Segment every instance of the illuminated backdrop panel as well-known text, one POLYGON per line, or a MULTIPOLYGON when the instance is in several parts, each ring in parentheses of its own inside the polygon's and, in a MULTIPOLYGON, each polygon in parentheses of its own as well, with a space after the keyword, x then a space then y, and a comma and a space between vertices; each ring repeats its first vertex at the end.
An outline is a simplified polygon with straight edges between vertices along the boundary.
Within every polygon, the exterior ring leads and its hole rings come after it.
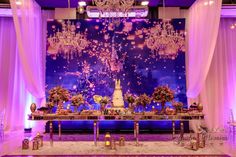
MULTIPOLYGON (((163 21, 156 19, 130 19, 119 24, 114 24, 102 19, 98 20, 86 19, 88 20, 49 20, 47 25, 48 37, 46 63, 46 91, 56 86, 60 85, 66 88, 73 93, 82 93, 91 106, 86 108, 95 109, 99 109, 99 105, 94 102, 92 96, 96 94, 104 96, 112 96, 115 84, 114 80, 118 78, 121 82, 123 94, 128 91, 137 95, 145 93, 151 95, 155 87, 162 85, 167 85, 175 91, 175 100, 183 102, 185 107, 187 106, 186 91, 185 66, 185 53, 181 50, 176 54, 168 54, 168 56, 162 56, 158 50, 152 50, 147 46, 148 40, 152 34, 154 26, 163 21), (78 44, 76 50, 72 48, 73 43, 68 43, 68 47, 61 47, 57 38, 53 35, 57 34, 60 37, 67 37, 66 33, 75 31, 77 37, 76 38, 78 44), (65 31, 69 23, 70 25, 69 31, 65 31)), ((185 19, 172 19, 171 22, 175 30, 185 31, 185 19)), ((153 107, 160 108, 158 104, 153 102, 147 109, 148 111, 153 107)))

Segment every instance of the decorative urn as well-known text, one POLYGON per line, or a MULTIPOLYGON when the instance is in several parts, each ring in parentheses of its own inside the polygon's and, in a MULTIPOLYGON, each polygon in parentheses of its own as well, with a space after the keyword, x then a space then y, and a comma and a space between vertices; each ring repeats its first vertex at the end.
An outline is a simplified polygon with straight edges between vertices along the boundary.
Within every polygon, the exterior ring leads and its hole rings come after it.
POLYGON ((29 149, 29 139, 24 139, 22 142, 22 149, 29 149))
POLYGON ((198 111, 201 112, 203 111, 203 106, 200 102, 197 107, 198 111))
POLYGON ((121 136, 119 140, 119 146, 125 146, 125 140, 124 136, 121 136))
POLYGON ((35 112, 37 107, 35 103, 32 103, 30 107, 31 112, 34 113, 35 112))

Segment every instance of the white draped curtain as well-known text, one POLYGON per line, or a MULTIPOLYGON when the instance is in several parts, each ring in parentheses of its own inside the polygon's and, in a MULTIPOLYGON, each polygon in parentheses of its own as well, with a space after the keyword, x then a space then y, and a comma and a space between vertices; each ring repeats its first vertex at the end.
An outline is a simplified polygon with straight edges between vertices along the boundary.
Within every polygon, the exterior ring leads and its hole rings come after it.
POLYGON ((42 48, 42 20, 41 7, 33 0, 22 0, 22 5, 16 5, 15 0, 10 0, 15 28, 18 48, 19 48, 19 56, 22 67, 24 79, 27 83, 26 84, 28 90, 34 97, 38 99, 42 99, 45 97, 44 86, 43 74, 42 67, 43 69, 42 63, 43 57, 42 48))
POLYGON ((22 70, 20 65, 17 45, 16 40, 14 25, 12 18, 0 18, 0 74, 1 78, 0 85, 0 106, 1 112, 5 112, 5 118, 4 124, 6 130, 15 130, 20 129, 24 126, 25 108, 26 100, 31 98, 25 88, 25 84, 23 80, 22 70))
POLYGON ((235 19, 224 18, 220 19, 221 6, 222 0, 216 0, 212 1, 204 0, 197 0, 189 10, 188 25, 188 52, 186 53, 187 77, 187 95, 190 101, 200 101, 204 106, 204 110, 207 126, 211 129, 218 128, 222 128, 226 126, 230 116, 230 111, 232 108, 234 115, 236 112, 236 52, 235 54, 236 46, 235 42, 236 38, 235 19))
POLYGON ((30 105, 32 102, 36 102, 38 107, 44 102, 45 98, 44 76, 45 52, 43 52, 42 39, 45 38, 45 32, 46 28, 42 27, 42 14, 40 6, 33 0, 22 0, 22 5, 16 5, 15 0, 10 0, 13 16, 13 18, 0 18, 0 74, 1 78, 0 85, 0 106, 1 112, 5 111, 5 130, 12 130, 21 129, 25 127, 31 127, 32 123, 27 120, 27 116, 30 112, 30 105))
MULTIPOLYGON (((196 0, 189 10, 188 16, 187 29, 187 43, 188 51, 186 55, 187 89, 187 94, 189 105, 194 101, 198 101, 204 104, 204 111, 207 124, 208 127, 212 127, 210 124, 211 117, 213 113, 206 108, 211 105, 199 99, 200 94, 205 84, 208 74, 212 60, 215 48, 219 28, 222 0, 196 0)), ((200 121, 191 121, 190 125, 194 131, 196 131, 200 121)), ((211 96, 214 97, 214 94, 211 96)), ((216 105, 216 109, 218 108, 216 105)))
POLYGON ((226 126, 230 116, 231 110, 232 108, 234 115, 236 112, 236 43, 235 45, 236 37, 236 28, 235 24, 236 22, 236 18, 221 18, 220 24, 219 31, 214 53, 208 74, 206 78, 205 83, 201 92, 200 91, 199 99, 205 106, 205 111, 207 118, 207 123, 209 128, 222 128, 226 126))
POLYGON ((196 0, 194 4, 189 8, 188 23, 187 27, 188 31, 188 43, 187 64, 187 98, 197 98, 203 86, 208 73, 211 62, 215 47, 218 31, 220 19, 221 8, 222 0, 196 0))

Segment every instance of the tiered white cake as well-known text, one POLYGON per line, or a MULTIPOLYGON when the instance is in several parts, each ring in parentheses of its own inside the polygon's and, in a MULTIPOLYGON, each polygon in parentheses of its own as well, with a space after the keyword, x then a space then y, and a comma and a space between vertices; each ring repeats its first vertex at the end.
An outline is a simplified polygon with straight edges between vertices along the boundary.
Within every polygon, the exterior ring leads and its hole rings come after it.
POLYGON ((122 93, 122 90, 120 84, 120 80, 115 80, 115 87, 112 100, 113 104, 113 108, 118 109, 122 109, 120 110, 124 109, 124 101, 122 93))

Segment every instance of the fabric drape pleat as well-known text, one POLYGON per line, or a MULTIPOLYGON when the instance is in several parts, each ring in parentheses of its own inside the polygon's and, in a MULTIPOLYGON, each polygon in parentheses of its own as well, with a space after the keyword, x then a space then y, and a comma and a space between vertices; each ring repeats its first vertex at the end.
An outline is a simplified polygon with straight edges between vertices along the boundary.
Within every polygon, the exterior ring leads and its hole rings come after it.
POLYGON ((199 96, 199 100, 204 104, 205 104, 204 108, 206 116, 206 120, 209 128, 225 128, 230 117, 231 110, 232 108, 235 118, 236 110, 236 46, 235 42, 236 38, 236 29, 231 29, 235 27, 236 19, 232 18, 222 18, 220 22, 219 32, 213 57, 211 64, 205 83, 201 92, 199 96))
POLYGON ((197 98, 204 85, 205 80, 207 76, 212 59, 216 43, 220 19, 221 8, 222 0, 216 0, 212 1, 204 0, 196 0, 189 10, 187 30, 188 28, 188 51, 186 54, 187 62, 186 60, 187 66, 186 64, 187 70, 187 98, 197 98))
POLYGON ((33 0, 22 0, 22 5, 17 6, 14 0, 10 0, 15 28, 18 48, 19 48, 19 56, 22 67, 24 79, 26 82, 27 89, 35 98, 40 99, 44 99, 45 96, 43 74, 42 68, 43 70, 43 59, 42 54, 43 56, 42 49, 42 18, 41 9, 39 5, 33 0))
POLYGON ((27 92, 25 88, 25 84, 23 79, 22 70, 19 62, 18 49, 16 41, 16 37, 15 33, 14 24, 12 18, 0 18, 0 73, 1 77, 0 86, 0 112, 5 112, 4 125, 5 130, 13 130, 22 129, 24 126, 25 111, 26 101, 29 97, 27 92))

